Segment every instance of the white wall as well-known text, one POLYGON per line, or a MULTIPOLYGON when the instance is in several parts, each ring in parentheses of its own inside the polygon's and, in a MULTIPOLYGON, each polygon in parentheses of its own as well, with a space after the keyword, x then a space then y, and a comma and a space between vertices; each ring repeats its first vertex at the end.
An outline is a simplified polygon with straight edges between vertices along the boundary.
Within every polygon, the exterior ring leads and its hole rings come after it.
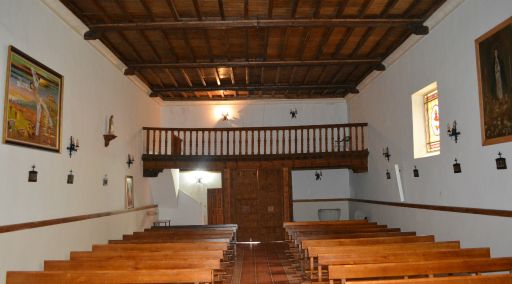
MULTIPOLYGON (((486 1, 476 0, 466 0, 453 12, 397 61, 356 95, 348 99, 350 120, 368 122, 369 172, 365 174, 351 174, 350 181, 354 196, 359 198, 398 201, 395 175, 391 180, 385 180, 385 171, 397 164, 401 167, 406 202, 512 210, 510 203, 512 199, 510 169, 497 172, 494 160, 500 150, 510 162, 512 155, 512 143, 481 147, 478 87, 474 40, 511 15, 512 2, 507 0, 486 1), (442 132, 440 155, 415 160, 413 156, 413 135, 412 128, 411 95, 435 80, 438 84, 442 132), (446 124, 456 119, 462 135, 456 145, 446 134, 446 124), (462 163, 462 174, 453 174, 452 165, 455 157, 462 163), (391 161, 387 162, 382 155, 382 148, 389 146, 391 161), (416 164, 420 172, 420 178, 412 178, 412 170, 416 164)), ((376 205, 364 206, 359 203, 351 203, 351 212, 369 210, 374 220, 421 231, 461 240, 465 243, 475 245, 492 245, 497 252, 512 254, 512 247, 503 240, 512 234, 512 226, 498 227, 504 224, 501 218, 481 217, 476 215, 417 211, 376 205)))
POLYGON ((246 127, 269 126, 287 126, 321 124, 328 124, 345 123, 347 119, 346 103, 344 99, 330 99, 328 100, 304 100, 300 101, 288 100, 290 101, 276 100, 246 101, 224 102, 196 102, 184 103, 172 102, 161 108, 161 114, 162 127, 246 127), (237 119, 225 121, 221 120, 221 113, 226 112, 237 119), (298 114, 296 119, 291 119, 290 109, 297 109, 298 114))
MULTIPOLYGON (((144 94, 138 91, 128 79, 78 34, 72 30, 40 1, 0 1, 0 90, 4 90, 8 45, 13 45, 63 75, 65 81, 63 95, 62 154, 4 144, 0 144, 0 196, 0 225, 10 224, 122 209, 124 205, 124 191, 125 175, 134 175, 135 207, 153 203, 146 179, 142 178, 142 165, 140 160, 142 147, 141 128, 147 125, 159 125, 159 107, 144 94), (112 114, 115 118, 115 130, 118 137, 105 149, 103 142, 106 118, 112 114), (70 158, 65 152, 70 135, 80 139, 80 150, 70 158), (28 172, 32 164, 36 165, 39 175, 38 183, 27 183, 28 172), (75 174, 75 185, 66 185, 66 176, 71 168, 75 174), (128 153, 135 156, 135 163, 129 170, 126 163, 128 153), (109 185, 103 188, 102 179, 106 173, 109 178, 109 185)), ((4 281, 5 269, 29 270, 41 268, 42 259, 66 257, 68 249, 85 248, 94 242, 103 242, 127 232, 141 229, 143 224, 139 213, 129 213, 110 218, 95 219, 90 221, 10 233, 0 234, 0 250, 3 256, 0 268, 0 283, 4 281)), ((0 102, 0 110, 3 114, 4 102, 3 98, 0 102)))
MULTIPOLYGON (((292 171, 292 194, 293 200, 304 199, 327 199, 346 198, 350 197, 349 170, 345 169, 322 169, 322 179, 317 181, 315 178, 315 170, 298 170, 292 171)), ((348 203, 345 201, 329 201, 327 202, 293 202, 293 215, 295 221, 307 221, 318 220, 318 209, 341 209, 341 219, 348 219, 348 203)))

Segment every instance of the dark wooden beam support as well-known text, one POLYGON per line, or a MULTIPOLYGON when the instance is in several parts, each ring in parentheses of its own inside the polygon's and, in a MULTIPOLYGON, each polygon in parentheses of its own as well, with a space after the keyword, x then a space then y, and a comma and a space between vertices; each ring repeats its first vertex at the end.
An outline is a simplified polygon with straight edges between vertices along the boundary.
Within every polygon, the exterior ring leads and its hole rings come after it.
POLYGON ((379 58, 369 58, 367 59, 341 59, 319 60, 302 60, 270 61, 241 61, 207 62, 193 62, 171 63, 156 63, 128 64, 128 68, 125 71, 125 75, 133 75, 134 70, 147 69, 169 69, 192 68, 205 68, 228 67, 274 67, 297 66, 315 66, 338 65, 356 65, 360 64, 377 65, 383 60, 379 58))
POLYGON ((306 85, 292 84, 283 85, 281 84, 279 85, 240 85, 218 86, 206 86, 208 87, 200 86, 187 87, 169 88, 157 88, 153 89, 153 93, 158 94, 158 93, 177 92, 198 92, 205 91, 203 92, 212 91, 267 91, 276 90, 280 91, 285 90, 312 90, 335 89, 343 89, 351 91, 357 90, 354 84, 326 84, 322 85, 318 84, 316 85, 310 84, 306 85))
POLYGON ((222 20, 225 20, 224 3, 223 0, 218 0, 219 12, 222 20))
POLYGON ((429 32, 429 27, 422 24, 412 24, 408 26, 408 27, 411 32, 416 35, 427 35, 429 32))
POLYGON ((83 37, 88 40, 98 39, 96 35, 100 35, 102 31, 117 30, 144 30, 167 29, 217 29, 240 28, 261 28, 284 27, 302 27, 306 28, 321 27, 408 27, 422 25, 423 19, 400 19, 372 18, 353 19, 341 18, 334 19, 276 19, 254 20, 243 20, 198 21, 170 21, 122 23, 111 23, 90 25, 90 30, 86 32, 87 38, 83 37))

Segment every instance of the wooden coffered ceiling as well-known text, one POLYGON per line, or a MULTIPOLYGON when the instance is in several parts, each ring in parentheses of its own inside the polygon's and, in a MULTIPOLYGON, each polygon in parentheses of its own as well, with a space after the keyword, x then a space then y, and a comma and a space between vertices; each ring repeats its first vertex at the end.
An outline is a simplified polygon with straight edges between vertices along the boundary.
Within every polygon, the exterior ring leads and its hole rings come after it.
POLYGON ((101 40, 127 67, 124 75, 135 75, 148 85, 152 91, 151 95, 166 100, 224 100, 282 98, 320 98, 343 97, 348 94, 359 92, 355 86, 374 70, 385 71, 382 61, 412 34, 428 34, 428 28, 422 24, 446 0, 62 0, 60 1, 90 28, 83 37, 87 40, 101 40))

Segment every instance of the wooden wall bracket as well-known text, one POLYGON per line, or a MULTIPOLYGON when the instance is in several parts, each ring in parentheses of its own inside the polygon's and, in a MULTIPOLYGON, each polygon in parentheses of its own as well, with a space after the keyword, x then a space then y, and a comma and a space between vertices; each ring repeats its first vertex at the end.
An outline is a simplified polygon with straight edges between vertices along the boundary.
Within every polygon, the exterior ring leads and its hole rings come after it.
POLYGON ((117 136, 113 134, 105 134, 103 135, 104 139, 104 143, 105 147, 109 147, 108 146, 110 142, 110 141, 114 140, 117 136))

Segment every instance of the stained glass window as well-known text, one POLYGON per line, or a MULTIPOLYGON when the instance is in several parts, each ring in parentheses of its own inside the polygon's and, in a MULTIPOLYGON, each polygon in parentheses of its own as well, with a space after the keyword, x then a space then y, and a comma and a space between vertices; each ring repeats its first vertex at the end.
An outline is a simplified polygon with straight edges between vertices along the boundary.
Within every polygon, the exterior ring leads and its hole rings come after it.
POLYGON ((425 119, 426 141, 426 149, 427 153, 437 152, 440 151, 440 123, 439 112, 438 95, 437 90, 429 93, 424 96, 425 119))

